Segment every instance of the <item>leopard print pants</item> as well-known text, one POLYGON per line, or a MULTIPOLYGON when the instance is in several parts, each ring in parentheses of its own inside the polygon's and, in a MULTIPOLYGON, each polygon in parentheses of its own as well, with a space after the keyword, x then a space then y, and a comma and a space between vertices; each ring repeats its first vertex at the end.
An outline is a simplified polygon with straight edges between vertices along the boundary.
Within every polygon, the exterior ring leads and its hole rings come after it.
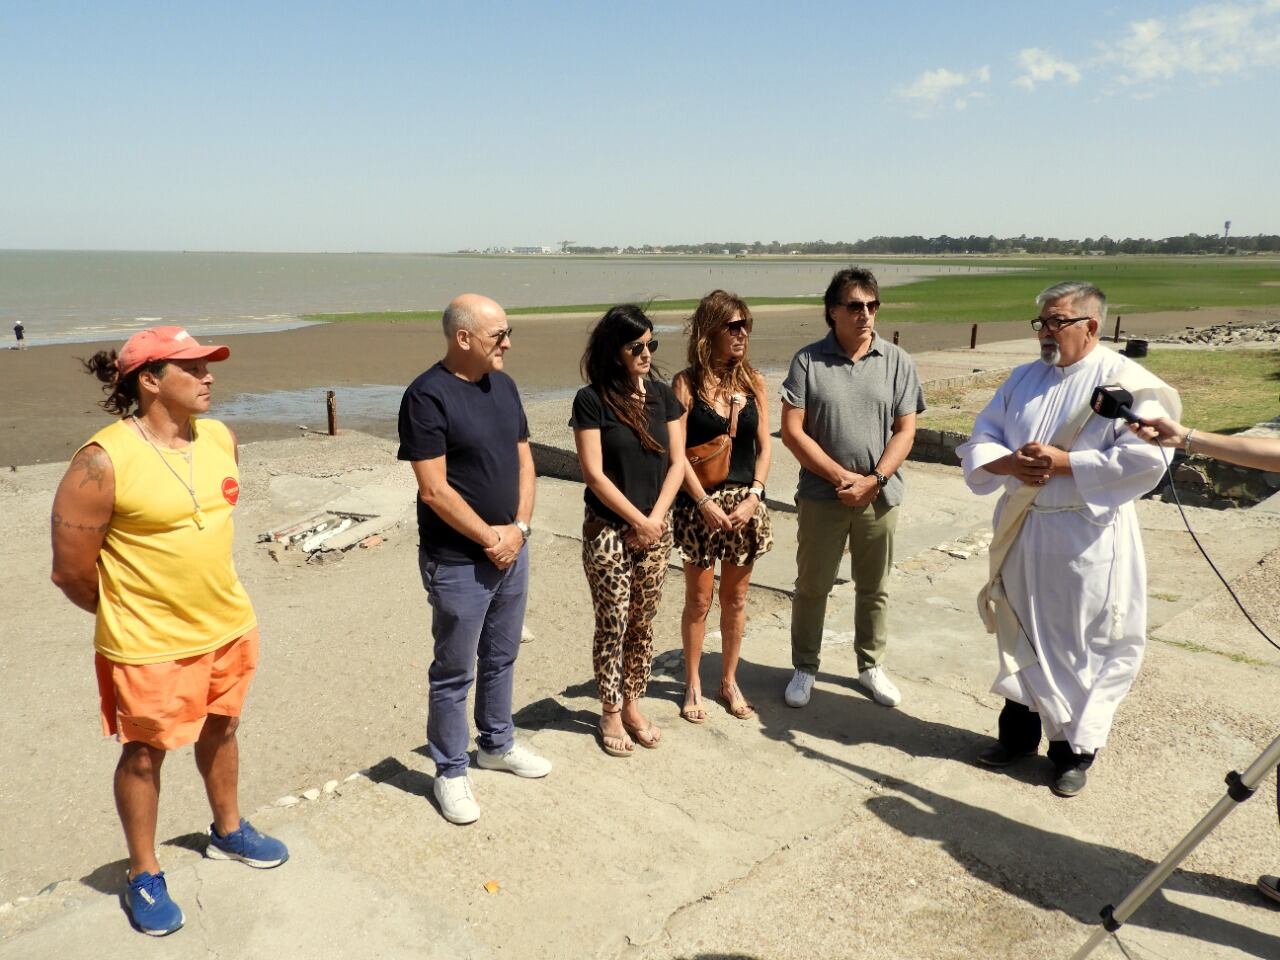
POLYGON ((603 703, 616 705, 643 697, 649 682, 653 647, 652 622, 658 610, 673 542, 670 525, 653 547, 636 551, 626 546, 622 537, 627 529, 606 522, 588 508, 583 527, 583 564, 593 602, 595 617, 593 664, 599 694, 603 703))

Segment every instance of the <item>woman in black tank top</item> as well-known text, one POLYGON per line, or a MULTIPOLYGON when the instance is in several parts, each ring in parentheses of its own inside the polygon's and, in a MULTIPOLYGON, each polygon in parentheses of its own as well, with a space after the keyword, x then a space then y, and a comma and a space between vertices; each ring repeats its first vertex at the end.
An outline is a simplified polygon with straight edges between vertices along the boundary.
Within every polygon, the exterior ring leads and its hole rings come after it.
POLYGON ((702 723, 708 717, 701 698, 700 665, 707 617, 713 597, 716 560, 722 565, 719 594, 722 657, 719 697, 733 717, 746 720, 755 712, 738 687, 736 675, 745 621, 745 605, 753 562, 772 547, 771 523, 763 500, 770 459, 768 400, 763 377, 750 366, 747 351, 753 318, 746 303, 734 295, 718 289, 704 297, 689 322, 688 368, 677 375, 672 387, 686 410, 686 447, 691 448, 727 434, 736 412, 736 431, 731 442, 728 477, 712 489, 706 489, 687 460, 684 483, 673 513, 674 534, 684 561, 686 600, 681 622, 687 687, 680 716, 693 723, 702 723))

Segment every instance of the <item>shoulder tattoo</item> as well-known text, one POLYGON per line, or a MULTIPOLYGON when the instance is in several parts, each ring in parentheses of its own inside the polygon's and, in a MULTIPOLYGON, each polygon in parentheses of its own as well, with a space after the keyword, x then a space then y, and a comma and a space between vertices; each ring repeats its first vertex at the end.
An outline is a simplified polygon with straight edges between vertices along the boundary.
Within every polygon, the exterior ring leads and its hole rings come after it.
POLYGON ((107 469, 112 465, 109 456, 100 446, 90 446, 80 451, 73 460, 70 466, 70 471, 79 471, 83 473, 79 483, 81 489, 92 482, 100 490, 104 489, 107 469))
POLYGON ((100 525, 82 524, 70 522, 56 511, 51 514, 51 529, 64 529, 95 533, 104 533, 108 531, 111 525, 109 521, 100 525))

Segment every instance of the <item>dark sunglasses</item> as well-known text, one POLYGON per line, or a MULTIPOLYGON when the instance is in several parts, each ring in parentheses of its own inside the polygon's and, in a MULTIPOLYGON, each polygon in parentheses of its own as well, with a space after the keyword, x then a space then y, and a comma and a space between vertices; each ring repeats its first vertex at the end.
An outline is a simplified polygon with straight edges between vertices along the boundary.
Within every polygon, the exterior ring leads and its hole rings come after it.
POLYGON ((843 304, 844 308, 848 311, 855 314, 860 313, 865 309, 869 314, 875 314, 882 303, 877 299, 865 301, 854 299, 843 304))
POLYGON ((724 324, 723 329, 727 330, 731 335, 750 335, 750 328, 746 320, 735 320, 724 324))
POLYGON ((655 338, 648 341, 639 341, 625 345, 624 349, 628 350, 633 357, 639 357, 646 348, 651 355, 656 353, 659 344, 655 338))
POLYGON ((481 335, 494 340, 497 344, 512 337, 514 332, 512 328, 509 327, 495 333, 486 333, 481 335))

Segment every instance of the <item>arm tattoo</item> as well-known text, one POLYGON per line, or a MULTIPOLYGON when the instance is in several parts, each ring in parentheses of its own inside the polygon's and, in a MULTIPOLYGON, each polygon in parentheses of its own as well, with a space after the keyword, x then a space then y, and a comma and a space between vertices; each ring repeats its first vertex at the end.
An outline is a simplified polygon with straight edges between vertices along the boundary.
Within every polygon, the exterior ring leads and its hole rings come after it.
POLYGON ((71 469, 82 469, 85 474, 78 486, 83 487, 93 481, 99 490, 103 490, 107 466, 110 466, 110 459, 106 452, 99 447, 91 447, 82 451, 74 460, 71 465, 71 469))
POLYGON ((66 520, 61 514, 54 512, 51 517, 51 527, 55 529, 61 528, 86 532, 101 533, 107 532, 110 528, 110 522, 97 526, 86 524, 73 523, 66 520))

